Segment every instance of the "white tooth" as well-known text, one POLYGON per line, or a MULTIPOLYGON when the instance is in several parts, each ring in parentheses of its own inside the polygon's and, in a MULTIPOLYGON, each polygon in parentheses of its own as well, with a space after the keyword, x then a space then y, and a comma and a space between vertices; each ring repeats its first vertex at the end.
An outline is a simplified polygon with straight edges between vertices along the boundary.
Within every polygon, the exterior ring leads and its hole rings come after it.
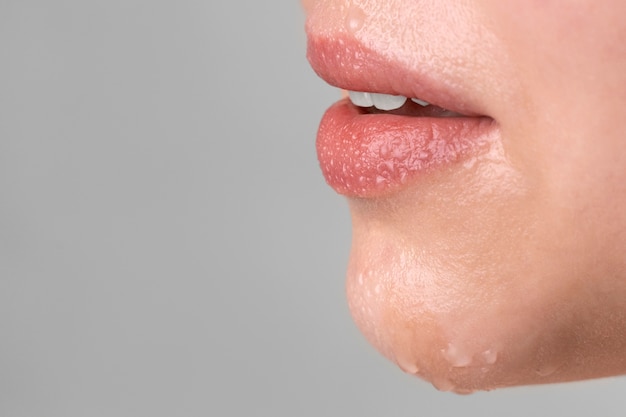
POLYGON ((349 96, 351 101, 355 106, 364 107, 370 107, 374 105, 371 97, 370 93, 364 92, 348 91, 349 96))
POLYGON ((371 93, 372 100, 375 107, 380 110, 388 111, 397 109, 403 106, 407 99, 406 97, 402 96, 396 96, 384 94, 375 93, 371 93))
POLYGON ((411 99, 413 102, 418 104, 424 107, 428 106, 430 103, 427 102, 416 98, 411 98, 411 99))

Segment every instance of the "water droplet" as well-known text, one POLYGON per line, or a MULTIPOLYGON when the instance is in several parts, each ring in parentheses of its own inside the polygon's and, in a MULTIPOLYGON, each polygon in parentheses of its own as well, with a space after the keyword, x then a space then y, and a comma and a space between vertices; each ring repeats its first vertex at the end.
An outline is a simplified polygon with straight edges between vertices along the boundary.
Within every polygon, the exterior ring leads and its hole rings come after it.
POLYGON ((463 351, 457 346, 449 342, 446 349, 442 349, 443 357, 454 367, 465 367, 469 366, 472 362, 472 356, 463 351))
POLYGON ((420 371, 420 369, 417 364, 416 365, 413 361, 405 360, 401 358, 397 359, 397 364, 400 368, 403 371, 408 374, 414 375, 418 375, 420 371))
POLYGON ((455 388, 454 384, 449 380, 445 378, 440 378, 433 381, 432 384, 437 390, 444 392, 450 392, 454 390, 455 388))
POLYGON ((488 349, 484 351, 483 351, 481 355, 484 360, 486 364, 492 365, 496 363, 498 356, 498 352, 494 349, 488 349))
POLYGON ((355 5, 351 5, 346 16, 346 27, 349 32, 355 33, 363 27, 365 20, 366 16, 362 9, 355 5))

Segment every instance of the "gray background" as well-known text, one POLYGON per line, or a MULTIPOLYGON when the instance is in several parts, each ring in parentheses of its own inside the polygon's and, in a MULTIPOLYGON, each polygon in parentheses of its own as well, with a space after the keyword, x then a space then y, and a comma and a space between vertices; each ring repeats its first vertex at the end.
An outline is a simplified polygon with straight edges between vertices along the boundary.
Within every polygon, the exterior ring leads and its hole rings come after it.
POLYGON ((315 159, 314 134, 322 111, 338 98, 338 92, 319 81, 306 64, 302 13, 294 1, 0 0, 0 416, 387 416, 508 415, 624 416, 626 380, 614 379, 559 386, 511 389, 463 397, 437 392, 430 385, 406 376, 379 356, 364 342, 348 316, 342 281, 351 237, 347 207, 324 183, 315 159))

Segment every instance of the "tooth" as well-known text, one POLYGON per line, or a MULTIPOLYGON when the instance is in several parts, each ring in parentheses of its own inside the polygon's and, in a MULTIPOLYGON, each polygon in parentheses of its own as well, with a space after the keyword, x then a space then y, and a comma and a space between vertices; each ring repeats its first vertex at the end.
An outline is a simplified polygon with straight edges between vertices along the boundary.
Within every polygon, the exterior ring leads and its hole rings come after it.
POLYGON ((406 97, 402 96, 395 96, 384 94, 375 93, 371 93, 372 100, 374 105, 377 109, 386 111, 393 110, 397 109, 403 106, 407 99, 406 97))
POLYGON ((424 107, 428 106, 430 103, 427 102, 416 98, 411 98, 411 101, 420 105, 424 107))
POLYGON ((364 92, 348 91, 349 96, 351 101, 355 106, 364 107, 370 107, 374 105, 371 97, 370 93, 364 92))

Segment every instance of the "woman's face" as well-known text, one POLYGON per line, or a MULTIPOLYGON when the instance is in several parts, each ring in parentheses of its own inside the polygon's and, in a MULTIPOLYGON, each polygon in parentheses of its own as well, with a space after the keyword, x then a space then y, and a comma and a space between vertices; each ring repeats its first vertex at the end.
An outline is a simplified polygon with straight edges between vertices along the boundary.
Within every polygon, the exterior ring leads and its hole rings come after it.
POLYGON ((330 185, 348 198, 353 220, 353 242, 347 281, 350 308, 358 326, 376 348, 405 371, 427 379, 440 389, 461 392, 515 385, 565 381, 626 373, 626 58, 626 2, 577 0, 567 2, 516 0, 434 1, 408 0, 306 0, 309 61, 320 76, 341 89, 418 98, 432 104, 424 107, 404 98, 352 94, 359 108, 346 99, 329 109, 321 124, 317 144, 321 167, 330 185))

